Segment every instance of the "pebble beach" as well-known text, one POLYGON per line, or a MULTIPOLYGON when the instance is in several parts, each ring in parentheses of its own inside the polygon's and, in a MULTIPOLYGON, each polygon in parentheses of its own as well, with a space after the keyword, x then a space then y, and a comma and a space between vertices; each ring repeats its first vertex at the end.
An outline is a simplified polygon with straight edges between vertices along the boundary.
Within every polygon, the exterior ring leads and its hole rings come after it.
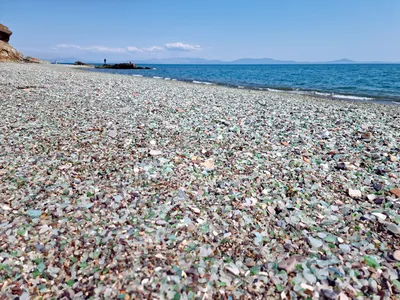
POLYGON ((249 90, 130 76, 96 73, 71 66, 7 63, 1 63, 0 69, 0 299, 238 299, 400 299, 400 106, 341 101, 287 93, 249 90))

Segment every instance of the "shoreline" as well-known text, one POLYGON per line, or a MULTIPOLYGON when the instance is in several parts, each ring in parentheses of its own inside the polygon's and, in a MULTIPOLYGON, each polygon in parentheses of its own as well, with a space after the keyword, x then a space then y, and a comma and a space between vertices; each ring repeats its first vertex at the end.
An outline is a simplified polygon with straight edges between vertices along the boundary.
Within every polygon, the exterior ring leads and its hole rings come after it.
POLYGON ((209 85, 225 86, 225 87, 241 89, 275 92, 282 92, 292 94, 302 94, 313 97, 335 100, 340 100, 356 102, 372 102, 385 105, 400 105, 400 97, 381 96, 362 94, 346 94, 338 92, 308 89, 306 88, 302 89, 298 88, 265 86, 249 85, 242 85, 244 86, 229 83, 214 81, 204 81, 198 80, 173 78, 151 75, 115 73, 112 71, 96 70, 92 68, 87 70, 92 72, 110 74, 117 74, 127 76, 151 78, 170 81, 177 81, 189 83, 209 85))
POLYGON ((25 299, 41 296, 45 298, 142 298, 211 299, 227 297, 250 299, 306 298, 357 299, 400 295, 397 276, 400 268, 400 148, 400 106, 327 99, 289 93, 241 89, 168 80, 92 72, 79 66, 18 64, 0 63, 0 237, 0 277, 1 293, 10 298, 17 289, 25 299))

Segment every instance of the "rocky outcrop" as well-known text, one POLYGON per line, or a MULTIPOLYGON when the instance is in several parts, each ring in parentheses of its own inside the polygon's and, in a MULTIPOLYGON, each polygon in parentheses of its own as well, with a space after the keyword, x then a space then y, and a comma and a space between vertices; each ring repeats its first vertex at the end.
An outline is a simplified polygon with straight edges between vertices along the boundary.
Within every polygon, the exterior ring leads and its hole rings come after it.
POLYGON ((122 63, 118 64, 105 64, 100 66, 96 66, 96 68, 107 69, 152 69, 149 67, 144 67, 136 66, 136 64, 128 63, 122 63))
POLYGON ((76 65, 81 66, 94 67, 94 65, 89 64, 79 61, 77 61, 73 64, 76 65))
POLYGON ((24 57, 22 53, 18 52, 17 50, 7 43, 3 41, 0 41, 0 62, 17 62, 22 61, 24 57))
POLYGON ((46 64, 50 64, 50 62, 48 61, 43 60, 36 58, 28 56, 23 59, 23 62, 30 63, 46 64))
POLYGON ((32 63, 49 64, 50 62, 31 57, 29 56, 25 57, 22 53, 18 51, 14 48, 8 43, 12 34, 12 33, 7 27, 2 24, 0 24, 0 62, 21 62, 32 63))
POLYGON ((0 62, 14 62, 21 61, 24 57, 22 53, 19 52, 15 49, 9 44, 8 43, 12 34, 12 32, 5 26, 1 24, 0 25, 0 62))
POLYGON ((8 43, 11 35, 12 35, 12 32, 10 31, 8 27, 7 27, 2 24, 0 24, 0 41, 2 41, 8 43))

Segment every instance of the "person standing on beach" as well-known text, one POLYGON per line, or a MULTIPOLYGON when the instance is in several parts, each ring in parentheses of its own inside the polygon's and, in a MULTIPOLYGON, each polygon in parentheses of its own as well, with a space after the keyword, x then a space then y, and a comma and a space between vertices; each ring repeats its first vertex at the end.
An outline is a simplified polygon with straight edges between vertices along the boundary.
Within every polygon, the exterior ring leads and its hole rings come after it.
POLYGON ((106 63, 106 59, 104 59, 104 66, 106 63))

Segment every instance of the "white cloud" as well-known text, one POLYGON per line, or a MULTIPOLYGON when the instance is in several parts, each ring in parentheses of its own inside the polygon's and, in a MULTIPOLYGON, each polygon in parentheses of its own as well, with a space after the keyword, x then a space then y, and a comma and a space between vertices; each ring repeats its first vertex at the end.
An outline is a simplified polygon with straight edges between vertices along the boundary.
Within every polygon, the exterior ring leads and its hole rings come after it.
POLYGON ((60 44, 55 47, 57 48, 72 49, 76 49, 86 51, 104 52, 113 53, 125 53, 127 49, 123 48, 111 48, 103 46, 89 46, 85 47, 73 44, 60 44))
POLYGON ((186 44, 179 42, 175 42, 177 43, 171 43, 165 44, 165 48, 169 50, 182 51, 197 51, 201 50, 201 49, 200 45, 194 45, 186 44))
POLYGON ((143 48, 141 49, 145 52, 154 52, 162 51, 166 50, 162 47, 158 46, 150 46, 152 47, 143 48))
POLYGON ((186 44, 179 42, 174 43, 168 43, 163 46, 156 46, 144 47, 140 48, 135 46, 130 46, 122 48, 118 47, 114 48, 103 46, 81 46, 74 44, 58 44, 54 49, 75 49, 83 51, 105 52, 108 53, 127 53, 131 52, 136 53, 150 53, 159 52, 167 50, 172 51, 198 51, 203 49, 198 45, 194 45, 186 44))

